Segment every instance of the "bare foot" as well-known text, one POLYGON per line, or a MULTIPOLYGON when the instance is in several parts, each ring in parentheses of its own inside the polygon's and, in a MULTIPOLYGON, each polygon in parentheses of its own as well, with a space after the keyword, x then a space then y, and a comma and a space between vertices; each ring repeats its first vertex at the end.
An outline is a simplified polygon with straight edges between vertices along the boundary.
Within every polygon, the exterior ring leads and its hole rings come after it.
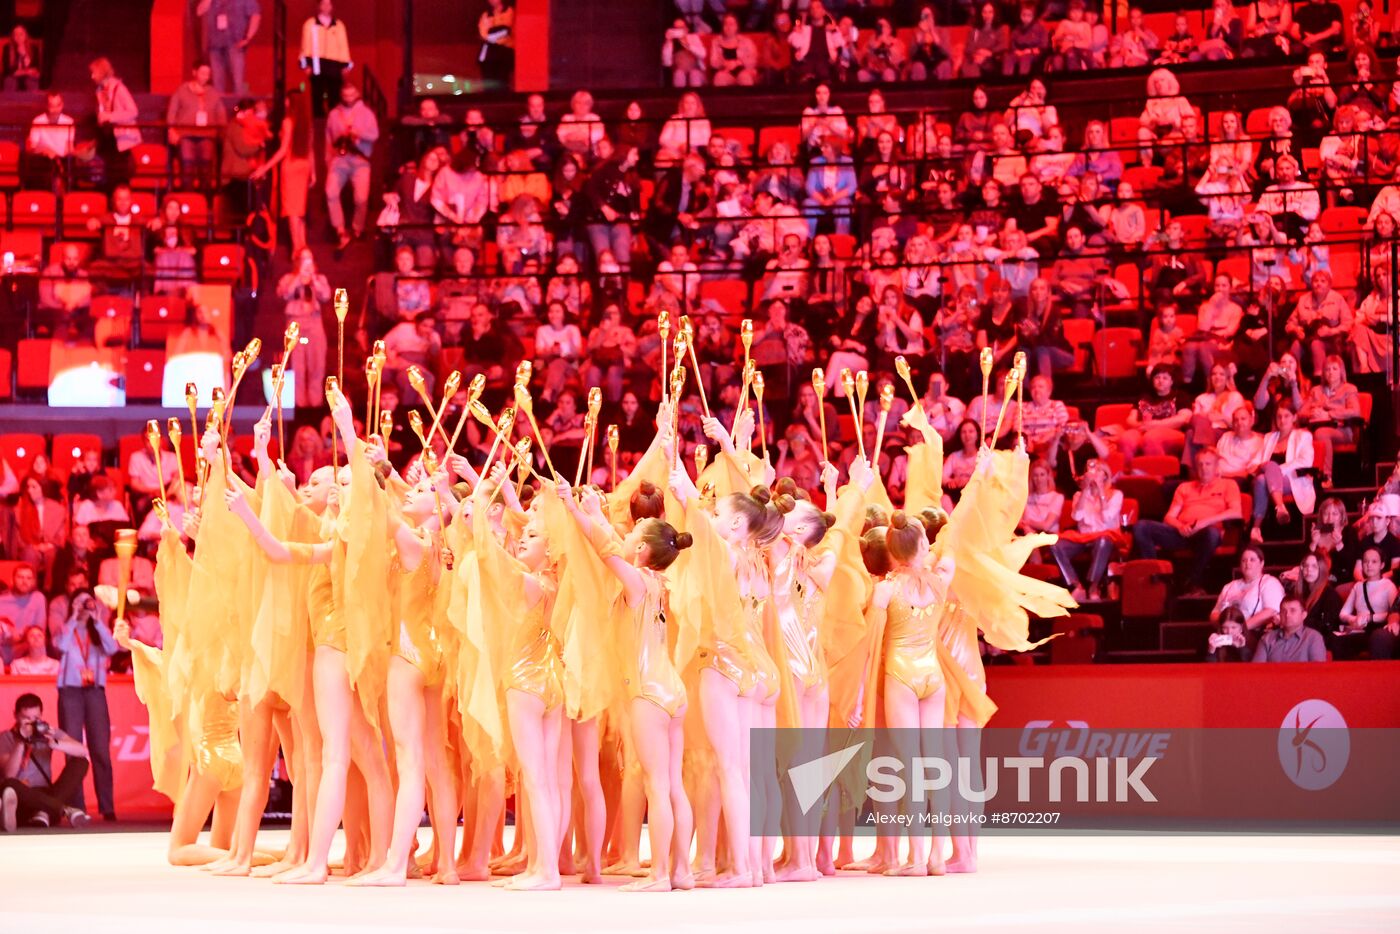
POLYGON ((406 875, 408 879, 420 880, 426 877, 423 867, 419 865, 416 861, 410 861, 407 868, 406 875))
POLYGON ((504 888, 511 891, 540 891, 559 890, 562 886, 558 874, 550 876, 537 876, 519 875, 510 879, 504 888))
POLYGON ((628 883, 620 887, 619 891, 628 892, 669 892, 673 889, 669 878, 664 877, 659 879, 647 878, 628 883))
POLYGON ((283 873, 273 879, 274 884, 289 885, 320 885, 326 883, 329 873, 325 867, 312 867, 302 866, 288 872, 283 873))
POLYGON ((516 875, 524 872, 527 864, 527 857, 522 853, 515 856, 504 858, 490 865, 493 872, 504 875, 516 875))
POLYGON ((456 864, 455 871, 461 881, 488 881, 493 877, 488 867, 474 866, 470 863, 464 863, 460 862, 456 864))
POLYGON ((892 867, 883 873, 885 876, 898 877, 922 877, 928 875, 928 867, 926 863, 921 863, 917 865, 903 864, 897 867, 892 867))
POLYGON ((449 867, 434 874, 431 878, 431 882, 436 885, 455 886, 459 884, 460 880, 455 867, 449 867))
POLYGON ((702 886, 697 880, 697 886, 709 888, 746 888, 754 886, 754 881, 751 875, 731 873, 722 873, 714 876, 702 886))
POLYGON ((591 871, 586 869, 582 872, 578 873, 578 880, 580 884, 591 885, 602 884, 604 880, 601 873, 595 870, 591 871))
POLYGON ((226 855, 212 862, 199 867, 201 871, 213 874, 218 874, 221 870, 234 863, 234 861, 230 856, 226 855))
MULTIPOLYGON (((777 873, 775 882, 804 882, 815 881, 823 876, 816 866, 802 866, 790 865, 777 873)), ((834 870, 827 875, 834 874, 834 870)))
POLYGON ((241 860, 230 860, 215 868, 209 870, 212 875, 226 877, 248 877, 251 872, 251 866, 249 861, 241 860))
POLYGON ((946 863, 946 871, 950 873, 973 873, 977 872, 977 862, 976 857, 970 854, 960 853, 955 853, 946 863))
POLYGON ((672 890, 687 891, 694 889, 696 884, 694 876, 688 868, 684 868, 673 872, 670 879, 672 890))
POLYGON ((603 869, 603 875, 621 875, 635 877, 642 877, 646 876, 646 872, 639 862, 621 860, 603 869))
POLYGON ((350 887, 402 887, 406 885, 406 871, 395 871, 386 867, 382 867, 372 872, 365 872, 347 881, 346 885, 350 887))

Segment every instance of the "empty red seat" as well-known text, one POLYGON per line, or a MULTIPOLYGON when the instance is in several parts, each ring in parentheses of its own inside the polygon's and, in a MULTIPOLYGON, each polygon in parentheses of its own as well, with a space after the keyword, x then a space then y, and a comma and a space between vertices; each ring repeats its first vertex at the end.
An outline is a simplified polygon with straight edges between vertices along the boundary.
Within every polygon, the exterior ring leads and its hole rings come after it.
POLYGON ((49 384, 51 352, 53 341, 49 339, 23 339, 18 342, 17 351, 16 389, 20 393, 46 393, 49 384))
POLYGON ((58 206, 56 195, 48 191, 19 191, 10 197, 10 218, 12 226, 32 228, 41 227, 52 227, 57 224, 58 206))
POLYGON ((131 182, 133 188, 147 190, 158 190, 166 187, 169 167, 169 156, 167 148, 162 144, 144 143, 138 145, 131 151, 133 171, 131 182))
POLYGON ((233 284, 241 278, 243 270, 244 249, 239 245, 228 243, 209 243, 204 246, 202 254, 202 279, 206 282, 233 284))
POLYGON ((89 220, 100 217, 108 211, 107 197, 99 192, 70 192, 64 196, 62 204, 63 232, 64 236, 74 238, 96 238, 100 231, 90 231, 87 225, 89 220))
POLYGON ((161 399, 166 354, 164 349, 146 348, 135 348, 126 353, 126 393, 128 401, 157 401, 161 399))
POLYGON ((180 204, 182 218, 184 222, 194 227, 205 227, 209 221, 209 208, 207 199, 203 194, 188 192, 173 192, 168 195, 168 200, 172 200, 180 204))
POLYGON ((171 328, 177 327, 183 322, 186 312, 186 304, 183 298, 164 295, 147 295, 141 299, 139 316, 141 342, 147 344, 163 344, 171 328))

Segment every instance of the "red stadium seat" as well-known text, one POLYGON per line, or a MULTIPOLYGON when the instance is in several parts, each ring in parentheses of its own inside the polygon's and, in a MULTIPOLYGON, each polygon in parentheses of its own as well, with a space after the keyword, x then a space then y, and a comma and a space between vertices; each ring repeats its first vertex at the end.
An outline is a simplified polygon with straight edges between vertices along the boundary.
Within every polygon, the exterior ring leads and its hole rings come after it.
POLYGON ((1163 479, 1175 478, 1180 475, 1181 467, 1180 459, 1171 455, 1139 455, 1134 458, 1132 465, 1134 471, 1163 479))
POLYGON ((796 157, 800 144, 800 130, 795 126, 770 126, 762 128, 759 132, 757 157, 761 160, 766 159, 768 153, 775 142, 782 142, 786 144, 791 154, 796 157))
POLYGON ((1131 403, 1107 403, 1099 406, 1095 413, 1094 429, 1099 432, 1105 427, 1111 425, 1122 426, 1126 424, 1129 414, 1136 406, 1131 403))
POLYGON ((1141 332, 1135 328, 1109 327, 1098 331, 1093 338, 1093 351, 1095 374, 1100 380, 1123 379, 1136 376, 1138 355, 1141 342, 1141 332))
POLYGON ((1095 322, 1089 319, 1071 319, 1063 320, 1062 329, 1065 339, 1075 353, 1076 361, 1070 371, 1081 373, 1087 371, 1095 327, 1095 322))
POLYGON ((202 253, 202 280, 208 282, 234 284, 241 278, 243 271, 244 250, 239 244, 209 243, 204 246, 202 253))
POLYGON ((131 210, 132 214, 148 221, 156 217, 158 213, 158 206, 155 196, 149 192, 139 191, 133 191, 131 210))
POLYGON ((168 200, 173 200, 180 204, 183 221, 192 227, 199 228, 206 226, 209 221, 209 208, 207 199, 203 194, 188 192, 171 192, 168 196, 168 200))
POLYGON ((140 143, 131 151, 133 171, 131 184, 134 189, 147 190, 161 190, 167 187, 169 156, 168 150, 165 145, 149 143, 140 143))
POLYGON ((22 478, 29 472, 35 457, 41 454, 48 455, 44 437, 40 434, 28 433, 7 433, 0 436, 0 456, 9 466, 17 478, 22 478))
POLYGON ((11 190, 18 188, 20 184, 20 163, 21 153, 19 145, 12 141, 0 141, 0 188, 11 190))
POLYGON ((163 345, 170 330, 183 324, 186 313, 186 301, 178 296, 148 295, 141 298, 139 315, 140 325, 140 339, 143 344, 158 344, 163 345))
POLYGON ((108 211, 108 203, 105 195, 98 192, 70 192, 64 196, 62 204, 63 232, 64 237, 86 239, 99 237, 100 232, 88 230, 87 223, 91 219, 100 217, 108 211))
POLYGON ((103 449, 102 439, 99 435, 84 433, 55 434, 53 438, 51 462, 56 471, 66 476, 74 464, 81 460, 87 451, 96 451, 100 455, 103 449))
POLYGON ((10 221, 12 226, 19 228, 52 228, 57 224, 58 212, 57 197, 50 191, 19 191, 10 197, 10 221))
POLYGON ((45 394, 49 385, 51 352, 53 341, 49 339, 23 339, 18 342, 17 353, 16 391, 21 394, 45 394))
POLYGON ((163 374, 166 357, 165 349, 137 348, 126 352, 126 390, 128 401, 159 401, 162 396, 163 374))

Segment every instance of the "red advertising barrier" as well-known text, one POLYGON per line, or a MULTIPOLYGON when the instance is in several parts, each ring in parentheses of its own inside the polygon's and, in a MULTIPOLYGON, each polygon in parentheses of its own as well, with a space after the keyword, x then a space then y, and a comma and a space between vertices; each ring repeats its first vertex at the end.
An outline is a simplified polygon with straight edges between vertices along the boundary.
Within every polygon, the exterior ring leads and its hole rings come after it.
POLYGON ((1340 712, 1349 727, 1373 728, 1400 727, 1400 663, 1377 662, 1233 664, 1093 665, 1032 667, 1002 666, 987 668, 990 695, 1000 708, 988 726, 1015 729, 1037 721, 1050 721, 1059 727, 1073 721, 1104 729, 1238 728, 1279 728, 1298 703, 1314 699, 1328 702, 1340 712))
MULTIPOLYGON (((1288 713, 1305 700, 1323 700, 1336 708, 1351 728, 1400 727, 1400 664, 1387 661, 1305 664, 1218 664, 1066 666, 1000 666, 987 669, 990 692, 1000 709, 989 725, 998 728, 1085 725, 1096 728, 1143 729, 1250 727, 1280 729, 1288 713)), ((106 690, 112 721, 112 752, 116 806, 120 816, 159 817, 170 815, 171 802, 151 789, 146 711, 136 698, 130 677, 112 676, 106 690)), ((37 693, 44 701, 46 719, 57 725, 57 690, 47 678, 0 677, 0 723, 7 729, 16 696, 27 691, 37 693)), ((87 793, 90 806, 95 801, 89 780, 87 793)))
MULTIPOLYGON (((112 759, 115 807, 119 818, 168 818, 172 811, 171 801, 153 790, 149 759, 149 741, 146 709, 137 698, 131 676, 111 675, 106 690, 112 725, 112 759)), ((15 698, 24 693, 36 693, 43 700, 45 720, 58 727, 58 695, 53 679, 48 677, 10 676, 0 678, 0 730, 12 727, 15 698)), ((96 813, 96 801, 90 772, 85 785, 86 802, 89 810, 96 813)))

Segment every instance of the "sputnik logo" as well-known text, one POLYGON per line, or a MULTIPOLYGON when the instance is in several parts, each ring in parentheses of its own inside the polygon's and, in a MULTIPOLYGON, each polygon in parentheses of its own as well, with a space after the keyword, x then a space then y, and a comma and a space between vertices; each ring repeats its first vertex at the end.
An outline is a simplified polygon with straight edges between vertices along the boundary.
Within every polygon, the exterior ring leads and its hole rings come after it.
POLYGON ((806 815, 825 795, 844 769, 863 747, 865 743, 857 743, 814 760, 789 768, 788 774, 802 814, 806 815))
POLYGON ((1295 784, 1306 790, 1322 790, 1334 784, 1344 771, 1349 760, 1350 742, 1347 724, 1338 709, 1324 700, 1308 699, 1298 703, 1285 716, 1278 736, 1278 750, 1281 768, 1295 784))

